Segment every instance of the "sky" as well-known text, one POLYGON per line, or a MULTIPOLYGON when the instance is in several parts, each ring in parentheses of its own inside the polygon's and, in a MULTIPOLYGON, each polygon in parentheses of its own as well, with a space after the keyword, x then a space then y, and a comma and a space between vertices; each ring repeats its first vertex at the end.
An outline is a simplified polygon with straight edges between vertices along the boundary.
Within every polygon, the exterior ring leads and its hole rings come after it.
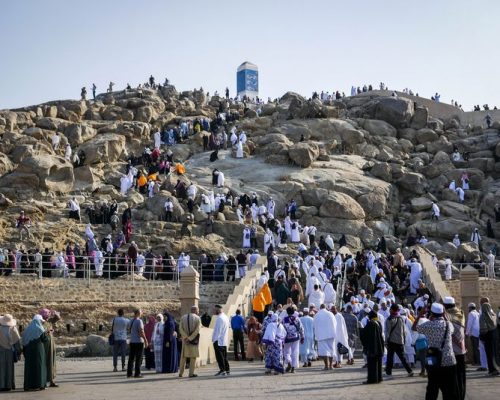
POLYGON ((81 86, 86 86, 89 93, 93 82, 103 93, 111 80, 116 83, 115 90, 145 82, 151 74, 162 83, 166 76, 179 91, 202 87, 211 93, 229 88, 233 97, 236 89, 236 68, 246 60, 259 66, 259 89, 261 97, 278 97, 291 90, 309 97, 313 91, 343 91, 349 95, 351 85, 372 84, 376 87, 382 80, 391 90, 409 88, 427 98, 439 91, 443 102, 458 101, 467 111, 475 104, 500 105, 500 53, 495 46, 500 36, 500 26, 494 20, 500 13, 500 0, 424 0, 416 1, 394 0, 253 0, 244 2, 237 0, 98 0, 73 1, 63 0, 1 0, 0 5, 0 109, 21 107, 59 99, 79 99, 81 86))

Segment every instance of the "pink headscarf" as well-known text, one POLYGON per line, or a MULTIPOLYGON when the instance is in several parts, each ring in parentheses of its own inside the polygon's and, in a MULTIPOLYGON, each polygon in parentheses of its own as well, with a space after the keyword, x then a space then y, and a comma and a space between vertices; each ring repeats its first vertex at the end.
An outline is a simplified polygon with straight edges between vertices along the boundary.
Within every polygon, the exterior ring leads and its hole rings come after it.
POLYGON ((148 317, 148 321, 144 327, 145 336, 146 336, 148 342, 151 342, 152 334, 153 334, 156 321, 156 317, 153 315, 149 315, 148 317))

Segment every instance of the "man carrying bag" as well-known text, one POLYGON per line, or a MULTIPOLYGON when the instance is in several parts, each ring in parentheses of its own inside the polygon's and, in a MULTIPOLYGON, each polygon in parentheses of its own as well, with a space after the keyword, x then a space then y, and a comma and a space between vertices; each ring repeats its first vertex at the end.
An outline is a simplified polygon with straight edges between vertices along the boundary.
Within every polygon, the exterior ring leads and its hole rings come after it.
POLYGON ((425 309, 422 310, 421 313, 415 321, 413 327, 418 333, 425 335, 428 341, 428 347, 426 358, 426 367, 428 375, 428 381, 425 400, 437 400, 440 391, 442 392, 443 400, 454 400, 458 399, 458 387, 457 378, 456 361, 452 346, 452 336, 454 329, 452 323, 444 319, 444 306, 438 303, 433 303, 431 307, 431 312, 430 321, 419 325, 418 322, 421 317, 424 317, 425 309))

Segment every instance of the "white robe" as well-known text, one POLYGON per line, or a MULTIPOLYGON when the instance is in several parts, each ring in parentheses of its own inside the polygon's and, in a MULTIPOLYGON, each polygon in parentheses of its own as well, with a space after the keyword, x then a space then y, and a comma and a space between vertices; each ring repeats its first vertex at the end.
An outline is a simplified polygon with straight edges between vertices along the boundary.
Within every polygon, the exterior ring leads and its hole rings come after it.
POLYGON ((243 213, 240 207, 238 207, 236 211, 236 214, 238 218, 239 223, 242 224, 244 223, 243 213))
POLYGON ((286 216, 284 222, 284 228, 288 238, 291 238, 291 220, 289 216, 286 216))
POLYGON ((72 152, 71 146, 67 145, 69 146, 66 146, 65 153, 65 159, 69 161, 71 160, 72 152))
POLYGON ((445 258, 445 280, 451 280, 452 278, 452 263, 451 259, 447 258, 446 260, 445 258))
POLYGON ((269 200, 267 204, 267 208, 268 214, 273 216, 274 217, 275 206, 275 202, 273 200, 269 200))
POLYGON ((243 236, 242 247, 245 248, 249 248, 251 247, 250 240, 250 230, 249 228, 245 228, 243 231, 243 236))
POLYGON ((188 198, 195 199, 197 193, 197 189, 195 185, 193 184, 194 185, 189 185, 186 191, 188 198))
POLYGON ((313 324, 315 337, 318 344, 318 355, 328 357, 334 357, 335 353, 334 348, 334 342, 336 334, 336 320, 334 315, 329 311, 325 309, 320 309, 314 318, 313 324))
POLYGON ((462 186, 463 190, 469 190, 469 182, 466 182, 464 177, 463 179, 462 177, 461 182, 462 180, 462 186))
POLYGON ((458 196, 459 201, 463 203, 464 202, 465 194, 464 190, 460 187, 456 189, 456 192, 458 196))
POLYGON ((449 189, 454 190, 456 189, 456 185, 455 181, 452 181, 449 185, 449 189))
MULTIPOLYGON (((295 230, 292 226, 291 231, 291 241, 292 243, 296 243, 300 242, 300 239, 299 226, 298 222, 294 222, 295 224, 295 230)), ((292 225, 293 227, 293 222, 292 225)))
POLYGON ((336 300, 336 292, 331 283, 326 283, 323 289, 325 296, 325 304, 335 304, 336 300))
POLYGON ((154 147, 159 149, 161 145, 161 135, 159 131, 158 131, 154 133, 154 147))
POLYGON ((85 229, 85 231, 87 238, 92 240, 94 238, 94 234, 90 226, 91 225, 87 225, 85 229))
POLYGON ((125 175, 120 178, 120 191, 122 195, 126 195, 126 194, 129 189, 129 178, 125 175))
POLYGON ((236 143, 238 139, 236 134, 234 133, 236 132, 232 132, 232 133, 230 137, 231 143, 233 147, 236 143))
POLYGON ((211 191, 208 193, 208 197, 210 206, 210 211, 213 212, 215 211, 215 200, 214 193, 215 192, 211 191))
POLYGON ((336 323, 335 349, 337 361, 340 361, 341 356, 338 352, 337 347, 337 343, 340 343, 348 349, 350 350, 348 339, 348 335, 346 326, 344 318, 340 312, 337 312, 335 315, 336 323))
POLYGON ((308 298, 308 306, 314 305, 318 308, 323 304, 325 303, 325 296, 323 292, 319 289, 316 291, 313 290, 309 295, 308 298))
POLYGON ((439 217, 440 215, 440 210, 437 204, 434 203, 432 206, 432 208, 434 216, 439 217))
POLYGON ((219 171, 217 179, 217 186, 220 187, 224 187, 225 178, 223 173, 219 171))
POLYGON ((408 265, 411 267, 410 278, 410 291, 412 294, 416 294, 419 287, 419 283, 418 282, 422 277, 422 267, 420 263, 416 262, 413 262, 408 265))
POLYGON ((269 247, 272 243, 272 234, 269 234, 267 231, 264 235, 264 254, 267 254, 269 247))
POLYGON ((239 140, 243 143, 241 144, 245 144, 247 140, 247 136, 246 136, 245 132, 241 132, 240 136, 239 134, 239 140))
POLYGON ((328 235, 325 240, 326 245, 328 246, 330 250, 334 250, 334 243, 333 238, 329 235, 328 235))
POLYGON ((204 194, 202 194, 201 197, 201 207, 202 211, 206 214, 209 214, 211 211, 210 200, 208 196, 204 194))
POLYGON ((244 156, 243 150, 243 146, 241 141, 238 141, 237 146, 236 154, 236 158, 243 158, 244 156))

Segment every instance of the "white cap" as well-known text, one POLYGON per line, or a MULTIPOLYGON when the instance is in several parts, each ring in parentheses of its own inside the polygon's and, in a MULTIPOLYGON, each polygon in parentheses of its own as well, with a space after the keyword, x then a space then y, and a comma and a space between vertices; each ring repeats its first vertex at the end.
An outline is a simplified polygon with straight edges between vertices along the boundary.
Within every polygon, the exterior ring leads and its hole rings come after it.
POLYGON ((475 303, 469 303, 468 306, 468 308, 476 308, 476 307, 475 303))
POLYGON ((305 307, 307 308, 303 308, 303 312, 309 312, 309 308, 305 307))
POLYGON ((435 314, 442 314, 444 313, 444 309, 443 305, 442 305, 438 303, 433 303, 431 307, 431 312, 435 314))
POLYGON ((425 299, 429 299, 429 296, 430 295, 426 294, 423 296, 425 299))
POLYGON ((443 298, 443 304, 448 305, 455 305, 455 300, 454 298, 450 296, 447 296, 443 298))

